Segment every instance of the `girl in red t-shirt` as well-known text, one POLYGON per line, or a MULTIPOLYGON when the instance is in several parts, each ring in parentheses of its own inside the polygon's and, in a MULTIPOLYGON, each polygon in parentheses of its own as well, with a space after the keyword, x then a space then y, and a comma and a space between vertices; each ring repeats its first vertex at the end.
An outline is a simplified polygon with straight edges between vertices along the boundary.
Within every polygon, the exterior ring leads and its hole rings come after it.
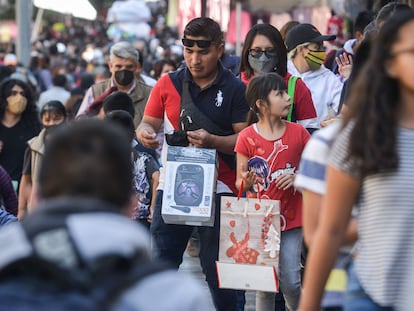
MULTIPOLYGON (((301 290, 300 277, 300 259, 302 239, 301 218, 302 197, 300 192, 295 190, 293 186, 294 177, 300 161, 301 154, 308 140, 310 135, 302 125, 282 120, 289 113, 290 105, 290 99, 284 79, 276 73, 265 73, 252 79, 247 86, 246 95, 250 108, 248 119, 251 125, 240 132, 234 149, 237 154, 237 176, 236 185, 239 189, 244 179, 242 191, 246 191, 247 196, 251 196, 279 200, 281 205, 281 243, 279 263, 279 273, 280 287, 284 296, 287 310, 295 310, 298 305, 301 290)), ((270 293, 258 292, 256 300, 256 310, 274 310, 274 294, 270 293)))

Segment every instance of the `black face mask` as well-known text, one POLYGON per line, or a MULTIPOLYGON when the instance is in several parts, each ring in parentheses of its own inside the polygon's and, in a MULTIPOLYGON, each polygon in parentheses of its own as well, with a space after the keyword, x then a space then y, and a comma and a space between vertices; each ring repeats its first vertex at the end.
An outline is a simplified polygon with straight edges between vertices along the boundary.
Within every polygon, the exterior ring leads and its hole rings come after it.
POLYGON ((128 70, 123 70, 115 72, 115 79, 117 83, 123 86, 127 86, 128 85, 132 82, 134 78, 134 74, 132 71, 128 70))

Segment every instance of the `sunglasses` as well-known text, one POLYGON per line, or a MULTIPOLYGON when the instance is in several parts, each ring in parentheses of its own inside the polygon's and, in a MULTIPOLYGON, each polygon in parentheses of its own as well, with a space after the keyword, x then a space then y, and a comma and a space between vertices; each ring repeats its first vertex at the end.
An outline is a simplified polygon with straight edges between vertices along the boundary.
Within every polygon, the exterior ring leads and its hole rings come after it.
POLYGON ((196 43, 199 48, 209 48, 212 43, 212 40, 194 40, 186 38, 182 38, 182 42, 185 47, 193 47, 196 43))
POLYGON ((256 58, 260 58, 263 54, 264 53, 266 57, 270 58, 273 57, 277 56, 277 53, 275 49, 269 49, 263 50, 256 48, 258 49, 249 49, 249 53, 252 57, 256 58))

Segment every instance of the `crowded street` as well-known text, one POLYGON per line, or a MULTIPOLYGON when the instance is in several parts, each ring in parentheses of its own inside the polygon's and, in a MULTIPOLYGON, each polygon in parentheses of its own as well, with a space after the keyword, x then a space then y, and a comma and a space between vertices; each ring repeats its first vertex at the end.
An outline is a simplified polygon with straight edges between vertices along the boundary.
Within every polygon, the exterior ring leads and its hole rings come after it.
POLYGON ((0 0, 0 246, 0 311, 342 311, 413 311, 414 299, 414 242, 414 191, 414 104, 414 0, 362 0, 290 1, 237 0, 0 0))

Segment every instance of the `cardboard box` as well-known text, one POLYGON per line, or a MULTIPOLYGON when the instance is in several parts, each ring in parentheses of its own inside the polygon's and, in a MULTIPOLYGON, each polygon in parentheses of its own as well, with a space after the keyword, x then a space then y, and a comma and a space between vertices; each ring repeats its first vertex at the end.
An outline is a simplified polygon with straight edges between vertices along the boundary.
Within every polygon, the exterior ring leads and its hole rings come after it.
POLYGON ((168 146, 167 157, 165 168, 165 182, 161 214, 165 222, 171 224, 180 224, 200 226, 214 226, 214 207, 217 178, 218 162, 217 153, 215 149, 210 149, 187 147, 168 146))

